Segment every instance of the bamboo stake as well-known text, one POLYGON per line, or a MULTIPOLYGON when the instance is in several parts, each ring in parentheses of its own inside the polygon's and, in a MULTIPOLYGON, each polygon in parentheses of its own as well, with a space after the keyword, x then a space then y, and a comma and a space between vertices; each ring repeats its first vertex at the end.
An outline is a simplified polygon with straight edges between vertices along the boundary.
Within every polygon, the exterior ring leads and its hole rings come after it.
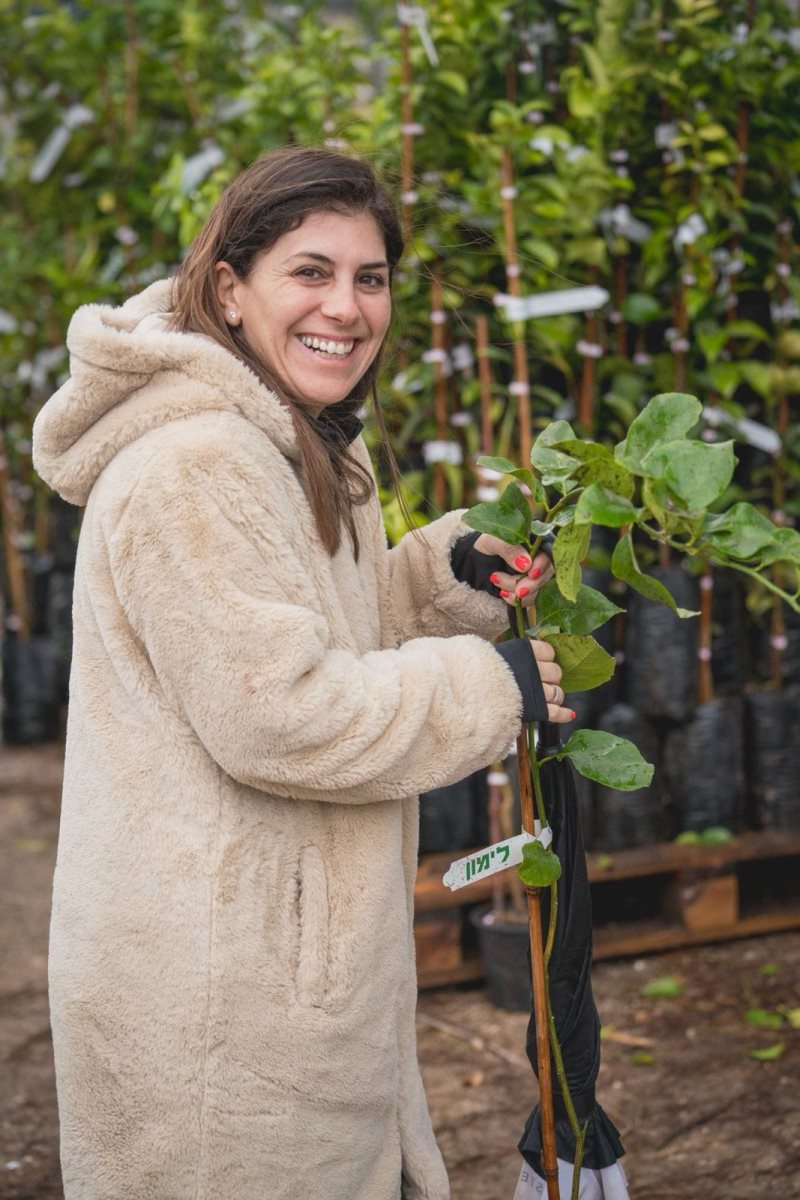
POLYGON ((492 388, 491 367, 489 359, 488 321, 484 315, 478 315, 476 322, 476 352, 480 389, 481 433, 481 448, 483 454, 489 456, 493 451, 493 435, 491 405, 492 395, 492 388))
POLYGON ((713 678, 711 666, 712 651, 711 647, 712 625, 713 575, 710 563, 706 560, 700 583, 700 615, 698 657, 697 702, 702 705, 713 699, 713 678))
POLYGON ((12 615, 15 619, 17 638, 21 641, 29 640, 31 632, 30 610, 25 585, 24 571, 22 559, 18 544, 18 535, 21 530, 21 524, 18 507, 12 489, 8 461, 5 451, 5 438, 0 430, 0 514, 2 518, 3 544, 11 604, 12 615))
MULTIPOLYGON (((586 434, 592 434, 594 419, 594 397, 596 373, 596 361, 602 351, 599 345, 599 322, 596 312, 590 312, 586 318, 583 365, 576 419, 586 434)), ((589 284, 595 284, 597 280, 597 271, 592 267, 589 272, 589 284)))
POLYGON ((618 354, 623 357, 627 357, 627 328, 622 315, 622 310, 627 294, 627 270, 626 257, 622 255, 616 257, 614 261, 613 276, 614 305, 618 318, 616 324, 616 349, 618 354))
MULTIPOLYGON (((441 442, 448 440, 447 383, 445 372, 445 323, 446 317, 443 307, 441 280, 437 269, 433 273, 431 281, 431 302, 432 346, 434 353, 434 407, 437 440, 441 442)), ((443 464, 441 461, 434 463, 433 492, 435 504, 440 512, 444 512, 447 504, 447 479, 443 464)))
POLYGON ((412 229, 412 206, 415 201, 413 166, 414 159, 413 132, 412 70, 410 54, 410 32, 408 24, 401 20, 401 69, 402 73, 401 94, 402 119, 401 176, 402 223, 405 236, 409 239, 412 229))
MULTIPOLYGON (((549 1021, 542 927, 541 888, 527 888, 529 931, 531 950, 532 983, 538 1066, 542 1139, 542 1168, 546 1182, 548 1200, 560 1200, 556 1147, 549 1032, 549 1021)), ((524 727, 517 741, 522 828, 531 834, 535 833, 533 785, 526 727, 524 727)))
MULTIPOLYGON (((514 377, 510 392, 518 398, 518 411, 521 461, 529 462, 532 443, 530 405, 530 385, 523 322, 517 321, 512 323, 514 377)), ((517 249, 513 201, 516 195, 510 152, 505 147, 502 152, 501 173, 501 191, 506 252, 506 269, 508 293, 514 297, 520 297, 520 270, 517 249)))

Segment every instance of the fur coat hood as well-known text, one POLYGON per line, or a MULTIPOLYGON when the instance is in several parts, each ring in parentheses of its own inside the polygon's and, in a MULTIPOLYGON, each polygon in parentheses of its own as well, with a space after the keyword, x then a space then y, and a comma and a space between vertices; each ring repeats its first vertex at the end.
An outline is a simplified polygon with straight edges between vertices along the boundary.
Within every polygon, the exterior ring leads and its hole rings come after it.
MULTIPOLYGON (((170 284, 163 281, 116 309, 95 305, 79 310, 70 325, 71 378, 45 406, 34 426, 34 461, 41 476, 71 502, 86 505, 76 562, 73 651, 63 800, 51 928, 50 987, 65 1200, 448 1200, 447 1177, 433 1137, 416 1059, 414 1020, 416 989, 412 927, 419 792, 451 782, 499 758, 519 728, 521 698, 510 669, 487 641, 505 625, 505 605, 454 580, 448 551, 466 527, 451 513, 388 550, 377 499, 355 510, 361 554, 356 561, 347 538, 332 559, 320 544, 305 494, 289 414, 246 367, 208 339, 167 330, 170 284)), ((362 439, 352 449, 369 466, 362 439)))

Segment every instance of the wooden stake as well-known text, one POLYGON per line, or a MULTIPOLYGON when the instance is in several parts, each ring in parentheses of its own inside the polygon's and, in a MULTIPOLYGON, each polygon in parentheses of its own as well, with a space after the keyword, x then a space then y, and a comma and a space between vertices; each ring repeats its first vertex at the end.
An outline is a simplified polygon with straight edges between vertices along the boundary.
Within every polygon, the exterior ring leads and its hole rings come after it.
POLYGON ((476 351, 480 388, 481 434, 481 444, 482 454, 489 456, 493 454, 493 433, 491 408, 492 394, 492 381, 489 354, 488 320, 484 315, 478 315, 476 322, 476 351))
POLYGON ((30 612, 26 590, 22 558, 18 544, 18 536, 21 531, 21 524, 18 507, 12 489, 8 462, 5 452, 5 439, 0 430, 0 514, 2 518, 3 543, 12 614, 16 621, 16 636, 21 641, 29 640, 31 633, 30 612))
POLYGON ((414 154, 413 135, 410 131, 413 124, 412 83, 412 71, 410 55, 410 33, 408 24, 401 23, 401 60, 402 82, 401 87, 402 109, 401 184, 402 192, 402 221, 405 238, 410 238, 412 227, 412 197, 414 193, 414 184, 413 166, 414 154))
MULTIPOLYGON (((431 300, 432 346, 436 354, 434 365, 434 400, 436 435, 439 441, 448 441, 447 384, 444 367, 445 345, 445 315, 443 307, 441 280, 435 269, 431 282, 431 300)), ((447 479, 442 462, 436 462, 434 466, 434 500, 439 512, 445 512, 447 505, 447 479)))
MULTIPOLYGON (((520 445, 520 452, 523 463, 529 463, 532 441, 530 407, 530 385, 523 322, 517 321, 512 324, 514 367, 513 394, 517 395, 520 445)), ((516 298, 521 295, 520 280, 520 269, 517 250, 513 200, 515 192, 510 152, 505 147, 502 152, 501 174, 503 219, 506 248, 506 265, 508 293, 516 298)))
MULTIPOLYGON (((577 420, 585 433, 591 435, 594 423, 594 396, 596 372, 596 358, 590 355, 584 355, 579 398, 577 409, 577 420)), ((597 314, 593 312, 587 315, 585 330, 585 340, 591 346, 597 345, 599 340, 599 324, 597 314)), ((597 272, 595 268, 591 268, 589 274, 589 284, 595 284, 597 279, 597 272)))
POLYGON ((619 315, 619 319, 616 328, 616 349, 618 354, 623 357, 627 357, 627 328, 622 316, 622 310, 627 294, 627 265, 625 256, 618 256, 614 262, 614 302, 615 308, 619 315))
MULTIPOLYGON (((542 935, 541 888, 527 888, 533 998, 540 1097, 540 1112, 542 1135, 542 1168, 546 1183, 548 1200, 560 1200, 553 1100, 546 976, 542 935)), ((527 726, 517 738, 521 817, 523 830, 535 834, 535 813, 532 774, 528 757, 527 726)))
POLYGON ((706 560, 700 583, 700 615, 698 657, 697 698, 698 704, 704 704, 713 699, 713 679, 711 661, 713 585, 713 573, 710 565, 706 560))

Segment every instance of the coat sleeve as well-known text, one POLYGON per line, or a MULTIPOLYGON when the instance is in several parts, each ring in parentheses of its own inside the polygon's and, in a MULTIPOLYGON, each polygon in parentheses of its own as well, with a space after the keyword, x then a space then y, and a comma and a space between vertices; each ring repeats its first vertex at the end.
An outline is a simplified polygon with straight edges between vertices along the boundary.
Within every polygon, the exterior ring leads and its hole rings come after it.
POLYGON ((462 519, 463 509, 444 516, 419 530, 407 533, 389 553, 390 583, 393 617, 400 641, 420 636, 450 637, 457 634, 472 633, 492 640, 508 628, 507 606, 505 602, 456 579, 451 567, 450 553, 455 542, 464 534, 472 532, 462 519))
POLYGON ((214 761, 239 783, 291 798, 360 803, 404 797, 454 781, 500 757, 520 727, 521 697, 510 669, 491 645, 474 636, 416 638, 398 647, 359 654, 334 644, 316 584, 309 584, 309 542, 286 516, 287 500, 254 499, 253 480, 239 476, 227 456, 215 453, 202 464, 195 460, 152 467, 134 490, 113 530, 106 533, 116 594, 139 647, 150 690, 171 715, 177 712, 214 761))

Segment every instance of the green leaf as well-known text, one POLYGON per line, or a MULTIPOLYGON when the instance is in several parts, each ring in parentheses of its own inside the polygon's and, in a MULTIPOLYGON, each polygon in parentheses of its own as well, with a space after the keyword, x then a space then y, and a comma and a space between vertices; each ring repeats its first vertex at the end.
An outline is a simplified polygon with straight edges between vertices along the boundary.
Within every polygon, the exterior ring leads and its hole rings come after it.
POLYGON ((554 758, 569 759, 580 774, 606 786, 625 791, 634 791, 649 785, 652 780, 654 768, 644 760, 637 748, 630 741, 602 731, 585 729, 574 732, 554 758))
POLYGON ((530 469, 517 467, 512 461, 504 457, 488 456, 482 456, 477 459, 478 465, 499 473, 512 476, 520 481, 528 487, 538 503, 544 503, 546 497, 540 481, 530 469))
POLYGON ((549 423, 536 440, 531 451, 531 464, 536 469, 545 485, 560 483, 563 484, 576 468, 576 461, 562 452, 552 448, 556 443, 568 440, 576 440, 574 432, 568 422, 561 420, 549 423))
POLYGON ((748 1051, 748 1056, 759 1061, 774 1061, 778 1059, 783 1055, 785 1048, 785 1043, 781 1041, 762 1049, 753 1049, 748 1051))
POLYGON ((626 439, 615 447, 615 458, 637 474, 642 474, 642 459, 658 444, 677 440, 690 431, 698 421, 702 410, 702 405, 695 397, 682 393, 667 393, 654 396, 630 425, 626 439))
POLYGON ((763 976, 774 976, 780 973, 780 965, 777 963, 771 962, 760 965, 759 974, 763 976))
POLYGON ((560 878, 562 870, 560 861, 556 854, 546 848, 538 841, 526 843, 523 847, 523 860, 518 870, 519 877, 525 886, 535 888, 547 887, 560 878))
POLYGON ((782 1015, 780 1013, 760 1008, 751 1008, 745 1014, 745 1019, 748 1024, 756 1028, 775 1030, 781 1028, 784 1022, 782 1015))
POLYGON ((658 445, 643 458, 642 467, 645 475, 662 478, 690 512, 706 508, 723 494, 731 481, 736 463, 732 441, 715 444, 710 444, 700 441, 681 440, 658 445))
POLYGON ((598 459, 609 459, 613 457, 609 448, 600 443, 592 441, 579 439, 573 437, 554 444, 554 448, 582 462, 598 459))
POLYGON ((437 70, 435 77, 437 80, 461 96, 465 98, 469 95, 469 86, 467 81, 463 75, 453 70, 437 70))
POLYGON ((612 554, 611 569, 614 575, 628 584, 647 599, 667 605, 680 617, 685 618, 699 615, 698 613, 678 607, 674 599, 669 592, 658 580, 641 572, 637 562, 631 533, 627 532, 617 543, 612 554))
POLYGON ((580 119, 587 119, 594 115, 597 96, 594 84, 584 76, 576 72, 568 79, 567 94, 567 101, 569 110, 573 117, 580 119))
POLYGON ((581 571, 580 564, 588 551, 591 533, 591 526, 572 524, 560 530, 556 537, 553 548, 553 560, 555 568, 557 586, 566 599, 575 601, 581 584, 581 571))
POLYGON ((740 363, 728 362, 717 362, 710 365, 708 369, 708 375, 714 389, 727 399, 731 398, 743 379, 743 371, 740 363))
POLYGON ((682 983, 675 977, 671 975, 665 975, 652 980, 641 989, 641 993, 646 997, 660 999, 675 998, 683 994, 684 988, 682 983))
POLYGON ((724 513, 707 517, 704 523, 702 537, 714 550, 725 556, 739 560, 748 560, 756 557, 775 541, 777 529, 772 522, 750 503, 740 501, 724 513))
POLYGON ((621 463, 609 458, 595 458, 582 464, 575 473, 574 478, 575 482, 581 486, 587 486, 595 484, 605 487, 614 493, 627 499, 633 496, 635 485, 634 475, 621 463))
POLYGON ((661 312, 661 306, 655 298, 642 293, 630 293, 623 302, 621 311, 625 320, 634 324, 645 324, 657 318, 661 312))
POLYGON ((714 364, 725 347, 728 338, 726 329, 713 326, 700 326, 695 331, 695 338, 708 364, 714 364))
POLYGON ((702 840, 699 833, 694 830, 684 830, 675 837, 674 841, 676 845, 700 845, 702 840))
POLYGON ((780 561, 789 562, 795 565, 800 565, 800 532, 792 528, 784 527, 777 527, 775 531, 772 543, 759 552, 759 559, 762 566, 769 565, 780 561))
POLYGON ((734 835, 728 827, 720 826, 710 826, 703 830, 700 836, 701 843, 715 845, 726 844, 736 840, 734 835))
POLYGON ((469 509, 464 515, 463 520, 471 528, 498 538, 512 545, 527 543, 531 510, 527 508, 527 517, 506 498, 508 488, 498 501, 479 504, 469 509))
POLYGON ((559 684, 565 692, 590 690, 608 681, 614 673, 616 662, 591 636, 566 633, 550 634, 543 638, 554 648, 557 662, 563 673, 559 684))
POLYGON ((637 516, 637 510, 630 500, 616 494, 596 482, 587 486, 580 496, 576 509, 575 520, 577 524, 591 523, 611 527, 617 527, 634 522, 637 516))
POLYGON ((559 631, 583 635, 589 634, 604 624, 613 616, 623 611, 598 591, 582 583, 579 588, 574 602, 568 601, 561 595, 555 580, 551 580, 538 592, 536 600, 536 619, 543 625, 555 626, 559 631))
POLYGON ((653 1065, 655 1061, 655 1057, 651 1053, 644 1051, 637 1051, 632 1057, 631 1061, 634 1065, 645 1066, 653 1065))

